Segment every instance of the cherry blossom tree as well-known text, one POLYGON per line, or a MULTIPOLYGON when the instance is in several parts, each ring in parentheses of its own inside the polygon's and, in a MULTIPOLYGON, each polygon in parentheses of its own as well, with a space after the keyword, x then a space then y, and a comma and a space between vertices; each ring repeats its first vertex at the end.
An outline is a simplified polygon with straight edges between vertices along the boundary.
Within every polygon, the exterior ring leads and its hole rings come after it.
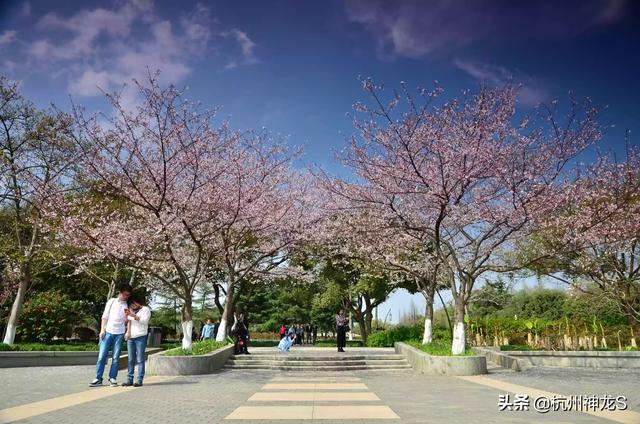
MULTIPOLYGON (((432 340, 433 306, 435 294, 438 288, 447 288, 449 284, 443 284, 446 278, 441 271, 431 239, 425 239, 426 233, 409 231, 390 225, 388 221, 380 220, 367 210, 349 208, 339 197, 333 202, 325 202, 325 213, 332 218, 323 221, 324 231, 320 233, 324 238, 317 242, 336 255, 356 259, 366 263, 371 272, 386 276, 392 284, 391 288, 401 287, 420 292, 425 297, 425 316, 423 344, 429 344, 432 340)), ((387 299, 376 299, 376 305, 387 299)))
POLYGON ((382 88, 365 79, 364 88, 372 95, 373 105, 357 104, 356 109, 363 118, 354 121, 358 132, 341 159, 355 174, 354 180, 326 179, 328 190, 348 202, 351 208, 365 209, 383 224, 412 233, 424 233, 424 240, 432 240, 436 259, 447 277, 455 304, 454 333, 451 353, 459 354, 465 351, 465 309, 475 282, 484 273, 510 270, 524 265, 513 263, 511 254, 515 242, 531 231, 533 218, 545 213, 557 203, 558 184, 562 183, 568 162, 599 138, 595 109, 588 103, 573 101, 565 119, 559 119, 561 113, 557 104, 536 109, 526 116, 516 112, 517 89, 510 86, 495 89, 483 88, 476 93, 465 93, 462 98, 436 104, 441 90, 421 91, 421 101, 416 100, 403 85, 404 103, 397 92, 388 104, 383 103, 382 88))
POLYGON ((541 256, 545 253, 549 259, 535 263, 533 269, 584 291, 597 290, 598 294, 612 299, 626 316, 630 325, 640 333, 640 155, 635 149, 628 149, 626 161, 617 162, 608 155, 600 156, 596 164, 582 169, 576 181, 564 189, 561 204, 554 213, 544 216, 537 233, 526 247, 526 256, 541 256))
POLYGON ((96 115, 86 118, 82 110, 76 109, 78 145, 83 146, 86 192, 67 205, 66 233, 75 244, 89 247, 87 255, 100 260, 109 259, 140 272, 154 284, 174 293, 183 303, 181 312, 184 348, 191 347, 193 293, 197 285, 211 276, 212 271, 223 270, 226 278, 226 304, 218 337, 224 340, 227 325, 233 313, 233 295, 237 282, 252 272, 267 272, 284 262, 283 251, 305 227, 298 220, 304 213, 305 203, 304 178, 291 170, 292 156, 286 149, 263 134, 233 132, 224 124, 213 126, 215 111, 202 111, 199 105, 185 100, 183 93, 172 86, 164 89, 159 86, 154 74, 145 85, 136 83, 141 101, 135 108, 126 107, 118 95, 109 95, 114 115, 96 115))
POLYGON ((225 303, 217 338, 218 342, 224 339, 233 320, 235 292, 242 282, 258 275, 262 282, 288 275, 299 275, 302 271, 289 262, 294 248, 307 240, 318 220, 316 192, 305 175, 292 169, 291 162, 294 156, 286 154, 281 145, 269 147, 263 138, 259 137, 252 149, 248 149, 233 171, 236 189, 229 193, 230 199, 226 202, 225 219, 217 236, 217 246, 221 247, 217 262, 226 275, 225 290, 225 303))
POLYGON ((13 344, 26 292, 40 274, 47 272, 60 265, 57 261, 42 261, 43 258, 57 257, 55 246, 51 241, 55 230, 51 227, 47 212, 60 196, 69 189, 77 155, 75 144, 70 137, 72 122, 71 117, 62 113, 39 111, 19 94, 18 85, 0 76, 0 207, 8 222, 2 229, 0 249, 4 264, 3 281, 3 291, 14 298, 3 343, 13 344), (41 267, 43 263, 53 264, 41 267))

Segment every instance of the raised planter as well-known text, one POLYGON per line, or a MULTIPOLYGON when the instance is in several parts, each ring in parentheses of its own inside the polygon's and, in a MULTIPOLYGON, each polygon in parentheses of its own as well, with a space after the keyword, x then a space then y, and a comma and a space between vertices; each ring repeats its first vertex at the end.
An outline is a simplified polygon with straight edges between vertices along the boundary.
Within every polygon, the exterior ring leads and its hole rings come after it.
POLYGON ((407 360, 415 371, 422 374, 432 375, 461 376, 487 374, 486 358, 483 356, 434 356, 401 342, 396 342, 394 345, 396 353, 404 355, 407 360))
POLYGON ((525 366, 570 367, 605 368, 640 369, 640 352, 614 351, 504 351, 500 354, 514 358, 521 364, 525 366))
POLYGON ((190 375, 209 374, 214 372, 223 367, 234 351, 234 345, 228 345, 204 355, 190 356, 166 356, 164 351, 150 356, 146 365, 145 372, 149 374, 162 375, 190 375))
MULTIPOLYGON (((0 352, 0 368, 25 367, 58 366, 95 365, 97 361, 98 355, 98 351, 8 351, 6 352, 0 352)), ((120 360, 119 365, 121 369, 127 367, 127 355, 125 354, 120 356, 120 360)), ((148 357, 152 354, 160 351, 160 348, 148 348, 144 354, 148 357)))
POLYGON ((528 362, 509 355, 510 352, 501 352, 498 348, 478 347, 473 347, 473 349, 477 354, 485 356, 487 360, 504 368, 511 369, 515 371, 521 371, 531 367, 531 364, 528 362))

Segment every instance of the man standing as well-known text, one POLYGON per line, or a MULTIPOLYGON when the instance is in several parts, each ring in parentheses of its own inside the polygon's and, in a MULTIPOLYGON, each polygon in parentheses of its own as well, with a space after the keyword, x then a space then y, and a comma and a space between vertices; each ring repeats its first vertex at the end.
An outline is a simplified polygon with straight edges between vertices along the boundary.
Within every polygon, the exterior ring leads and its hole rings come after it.
POLYGON ((210 340, 214 338, 214 326, 212 323, 212 319, 208 318, 205 325, 203 327, 201 331, 200 341, 201 340, 210 340))
POLYGON ((109 351, 112 351, 112 361, 109 373, 109 380, 110 386, 117 386, 117 376, 119 365, 119 358, 126 329, 126 318, 129 311, 127 301, 131 294, 133 288, 128 284, 124 283, 119 286, 119 295, 115 298, 109 300, 102 315, 101 328, 99 335, 100 340, 98 360, 96 366, 96 377, 90 384, 91 387, 102 386, 104 370, 108 357, 109 351))
POLYGON ((145 370, 145 353, 148 336, 148 326, 151 315, 150 309, 145 304, 145 300, 143 294, 135 294, 131 296, 130 305, 131 310, 128 313, 128 325, 125 339, 127 339, 128 365, 128 377, 126 382, 121 385, 125 386, 142 387, 145 370), (134 373, 136 364, 138 368, 138 378, 134 384, 134 373))

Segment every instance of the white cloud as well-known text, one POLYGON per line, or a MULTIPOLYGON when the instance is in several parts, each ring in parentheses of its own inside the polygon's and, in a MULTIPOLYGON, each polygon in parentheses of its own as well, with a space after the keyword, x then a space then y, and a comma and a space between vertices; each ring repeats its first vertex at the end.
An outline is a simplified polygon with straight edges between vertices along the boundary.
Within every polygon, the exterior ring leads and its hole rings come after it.
POLYGON ((578 8, 574 2, 505 2, 501 0, 470 1, 466 0, 438 0, 420 1, 398 0, 346 0, 346 13, 349 20, 361 25, 374 36, 380 59, 392 59, 397 56, 413 58, 420 58, 438 51, 448 51, 481 43, 490 39, 497 43, 517 37, 531 39, 563 39, 572 37, 597 26, 614 24, 622 20, 633 1, 629 0, 582 0, 578 8))
POLYGON ((0 47, 2 47, 6 45, 8 45, 16 41, 17 31, 13 30, 6 30, 1 34, 0 35, 0 47))
POLYGON ((94 96, 99 95, 110 88, 113 81, 113 76, 105 71, 97 71, 89 69, 83 72, 79 79, 71 83, 69 89, 72 94, 80 96, 94 96))
MULTIPOLYGON (((242 64, 252 64, 259 63, 255 55, 254 51, 256 47, 256 43, 253 42, 245 32, 234 28, 221 34, 225 37, 232 38, 240 45, 243 58, 242 64)), ((235 61, 230 61, 232 62, 227 63, 226 68, 229 69, 237 67, 240 64, 235 61)))
POLYGON ((31 14, 31 2, 29 1, 25 1, 22 6, 21 11, 22 16, 25 17, 29 17, 31 14))
POLYGON ((519 84, 518 99, 522 104, 530 106, 535 106, 549 98, 549 94, 539 81, 535 81, 534 79, 523 74, 514 75, 514 73, 503 67, 479 62, 467 61, 456 59, 454 65, 472 77, 480 83, 491 86, 503 86, 510 83, 519 84))
POLYGON ((93 96, 102 94, 100 89, 111 92, 134 79, 142 79, 150 72, 161 71, 160 82, 178 82, 190 73, 195 63, 213 50, 215 42, 213 35, 218 36, 218 41, 231 37, 241 50, 235 54, 240 58, 232 61, 237 65, 256 63, 255 44, 245 32, 235 28, 223 34, 219 31, 212 32, 210 28, 213 24, 209 9, 203 4, 197 4, 192 11, 173 20, 162 19, 158 15, 151 0, 125 0, 117 3, 118 7, 101 7, 79 10, 68 16, 51 13, 46 14, 39 19, 36 27, 47 35, 33 41, 25 47, 26 54, 34 63, 64 71, 69 79, 69 89, 72 94, 80 96, 93 96))

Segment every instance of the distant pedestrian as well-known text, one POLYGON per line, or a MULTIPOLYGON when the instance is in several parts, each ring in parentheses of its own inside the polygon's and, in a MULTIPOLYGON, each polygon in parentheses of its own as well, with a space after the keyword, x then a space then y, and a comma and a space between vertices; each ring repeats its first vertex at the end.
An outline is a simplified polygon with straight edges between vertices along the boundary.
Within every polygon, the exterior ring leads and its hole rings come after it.
POLYGON ((218 319, 214 325, 213 332, 213 339, 216 340, 220 325, 220 319, 218 319))
POLYGON ((119 286, 119 293, 117 297, 109 300, 106 305, 101 320, 101 327, 99 335, 99 348, 98 359, 96 365, 96 377, 90 384, 91 387, 102 386, 104 370, 107 361, 109 352, 112 351, 112 361, 109 373, 109 382, 111 386, 117 386, 117 377, 119 365, 119 359, 126 330, 126 322, 129 309, 127 301, 131 295, 132 289, 130 285, 125 283, 119 286))
POLYGON ((287 332, 286 328, 284 324, 282 324, 279 331, 280 337, 280 339, 283 339, 287 333, 287 332))
POLYGON ((128 312, 128 322, 127 331, 125 338, 127 341, 128 363, 128 376, 127 381, 121 386, 128 386, 141 387, 143 384, 143 380, 145 373, 145 354, 148 338, 148 326, 151 315, 150 309, 145 304, 145 300, 142 295, 134 294, 130 300, 130 308, 128 312), (136 364, 138 368, 138 378, 134 384, 134 375, 136 364))
POLYGON ((344 348, 346 345, 346 333, 349 329, 347 319, 344 314, 344 310, 342 308, 336 316, 337 341, 337 346, 338 352, 344 352, 344 348))
POLYGON ((212 321, 209 317, 206 322, 201 331, 200 340, 212 340, 214 336, 213 337, 214 329, 214 324, 213 326, 212 321))
POLYGON ((231 329, 232 334, 235 336, 235 354, 241 354, 239 353, 249 354, 247 345, 248 339, 248 321, 245 313, 235 313, 234 316, 234 323, 231 329))

